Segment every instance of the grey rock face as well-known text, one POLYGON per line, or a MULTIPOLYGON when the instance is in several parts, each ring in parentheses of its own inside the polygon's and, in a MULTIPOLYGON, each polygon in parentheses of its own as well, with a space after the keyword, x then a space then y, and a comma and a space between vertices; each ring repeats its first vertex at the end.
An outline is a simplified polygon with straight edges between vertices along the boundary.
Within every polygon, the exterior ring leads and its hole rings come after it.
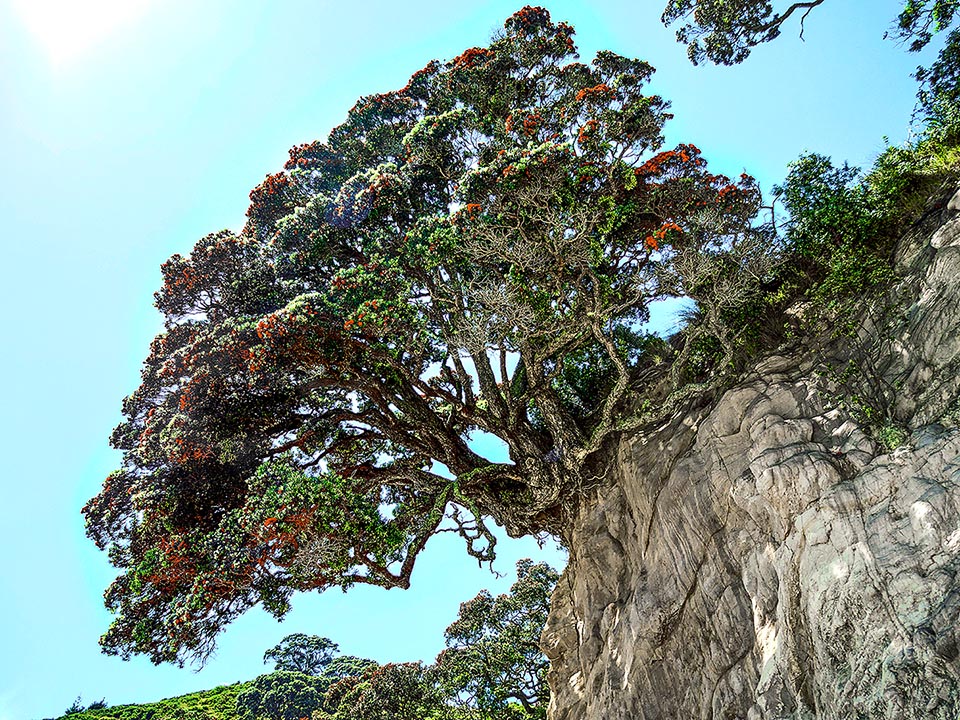
POLYGON ((899 250, 895 312, 878 325, 863 324, 860 351, 844 346, 767 358, 710 406, 675 418, 655 431, 624 439, 610 465, 610 478, 581 511, 570 535, 571 559, 556 590, 542 645, 551 661, 552 720, 863 718, 931 718, 955 720, 960 714, 960 434, 955 425, 960 390, 960 193, 947 196, 899 250), (890 413, 910 433, 902 447, 885 455, 838 402, 837 387, 823 370, 825 353, 836 362, 856 357, 890 389, 890 413))

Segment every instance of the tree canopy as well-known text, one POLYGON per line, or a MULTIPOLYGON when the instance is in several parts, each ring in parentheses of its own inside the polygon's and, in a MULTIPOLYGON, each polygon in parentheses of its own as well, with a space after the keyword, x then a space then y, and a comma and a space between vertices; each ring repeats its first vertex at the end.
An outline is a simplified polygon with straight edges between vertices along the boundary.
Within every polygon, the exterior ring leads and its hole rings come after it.
MULTIPOLYGON (((680 24, 676 34, 679 42, 687 45, 689 59, 695 64, 706 61, 723 65, 734 65, 746 59, 754 47, 777 38, 785 26, 796 21, 802 39, 804 22, 813 9, 823 4, 825 0, 669 0, 661 17, 666 26, 680 24)), ((960 6, 960 0, 904 0, 903 8, 889 34, 907 45, 910 51, 917 52, 926 47, 936 34, 948 30, 953 24, 960 6)), ((960 98, 960 30, 954 29, 949 34, 937 60, 928 68, 919 67, 915 76, 921 83, 919 97, 921 108, 931 116, 944 111, 937 107, 945 101, 956 103, 960 98)))
POLYGON ((759 44, 772 40, 780 35, 782 27, 795 15, 800 16, 801 36, 803 21, 813 8, 822 4, 824 0, 773 2, 769 0, 669 0, 661 17, 665 25, 682 23, 676 34, 679 42, 687 45, 689 58, 696 65, 706 59, 717 64, 730 65, 740 63, 748 57, 752 48, 759 44))
POLYGON ((317 675, 330 664, 335 654, 339 650, 339 646, 328 638, 300 633, 294 633, 283 638, 280 643, 266 651, 264 655, 264 662, 275 662, 275 670, 294 671, 309 675, 317 675))
POLYGON ((445 632, 447 648, 437 658, 437 670, 441 683, 459 704, 479 710, 482 717, 545 717, 549 696, 546 675, 549 665, 538 644, 547 619, 550 596, 558 580, 558 574, 548 564, 522 560, 517 565, 518 579, 509 592, 495 597, 485 591, 461 606, 458 618, 445 632))
MULTIPOLYGON (((152 343, 139 388, 123 402, 124 419, 110 439, 124 460, 84 509, 88 533, 121 572, 104 596, 116 619, 100 642, 108 654, 147 653, 155 662, 205 659, 224 625, 258 603, 278 617, 287 612, 293 592, 366 584, 407 588, 418 555, 431 535, 458 532, 471 555, 484 562, 494 557, 491 517, 514 535, 562 531, 571 502, 601 471, 593 466, 604 446, 637 424, 633 395, 657 371, 665 343, 638 331, 652 301, 685 293, 706 303, 722 278, 742 277, 746 288, 764 272, 763 236, 752 224, 761 199, 754 180, 710 173, 699 149, 688 143, 664 150, 661 129, 670 116, 666 100, 643 92, 653 67, 604 50, 588 64, 577 61, 573 27, 529 6, 510 17, 488 46, 471 48, 448 62, 431 61, 398 91, 362 97, 326 140, 293 147, 285 167, 255 188, 242 232, 219 231, 201 239, 187 256, 175 255, 162 266, 164 284, 155 297, 166 328, 152 343), (479 432, 497 436, 509 449, 508 461, 495 461, 476 453, 469 440, 479 432)), ((749 291, 724 296, 742 303, 749 291)))
POLYGON ((276 671, 253 680, 237 696, 237 715, 244 720, 297 720, 302 717, 336 720, 407 718, 463 720, 519 720, 523 718, 544 718, 549 698, 546 676, 548 664, 538 645, 548 615, 550 596, 558 580, 557 572, 545 564, 526 559, 517 562, 517 579, 508 592, 493 598, 486 590, 460 606, 458 617, 445 631, 447 647, 431 666, 418 663, 380 664, 352 656, 336 656, 338 646, 327 638, 299 633, 290 635, 266 653, 265 659, 278 659, 276 671), (293 668, 288 661, 312 672, 293 668))

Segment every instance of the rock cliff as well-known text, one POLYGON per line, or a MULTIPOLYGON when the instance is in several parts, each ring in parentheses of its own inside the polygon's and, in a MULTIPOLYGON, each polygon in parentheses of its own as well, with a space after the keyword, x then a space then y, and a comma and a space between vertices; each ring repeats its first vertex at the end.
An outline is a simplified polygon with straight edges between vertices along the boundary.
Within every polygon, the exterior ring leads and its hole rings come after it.
POLYGON ((624 439, 616 449, 606 481, 581 508, 569 534, 570 562, 555 592, 542 644, 551 662, 551 720, 849 718, 957 718, 960 713, 960 437, 956 419, 960 380, 960 195, 946 193, 900 243, 896 259, 897 282, 883 311, 866 313, 853 340, 803 341, 766 357, 718 397, 682 412, 659 428, 624 439), (885 403, 884 416, 903 432, 901 445, 889 453, 850 414, 850 387, 840 387, 840 367, 878 390, 872 401, 885 403))

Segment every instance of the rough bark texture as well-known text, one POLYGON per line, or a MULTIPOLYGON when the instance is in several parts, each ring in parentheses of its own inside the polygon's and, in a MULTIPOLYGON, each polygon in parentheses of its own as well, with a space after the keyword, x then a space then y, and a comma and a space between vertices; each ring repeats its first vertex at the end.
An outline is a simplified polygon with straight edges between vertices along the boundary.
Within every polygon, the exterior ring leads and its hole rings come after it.
POLYGON ((610 479, 582 509, 570 534, 571 558, 556 590, 542 644, 551 661, 551 720, 847 718, 957 718, 960 713, 960 435, 956 421, 960 368, 960 195, 947 194, 901 244, 897 256, 898 283, 880 320, 864 321, 858 342, 815 347, 808 343, 765 360, 708 406, 690 410, 654 432, 624 439, 610 464, 610 479), (895 388, 886 411, 910 433, 904 445, 886 455, 838 402, 842 392, 825 369, 850 359, 883 388, 895 388))

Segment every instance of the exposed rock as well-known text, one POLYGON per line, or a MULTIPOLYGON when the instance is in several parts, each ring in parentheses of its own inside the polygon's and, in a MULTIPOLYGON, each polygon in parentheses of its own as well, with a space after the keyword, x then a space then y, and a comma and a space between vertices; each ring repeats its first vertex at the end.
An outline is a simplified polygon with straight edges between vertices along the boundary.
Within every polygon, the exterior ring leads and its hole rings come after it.
POLYGON ((960 193, 944 200, 903 243, 897 258, 896 312, 875 323, 865 320, 856 346, 809 347, 767 358, 707 408, 692 410, 655 430, 623 440, 610 467, 611 477, 581 511, 569 538, 572 556, 555 593, 542 644, 551 661, 552 720, 848 718, 957 718, 960 714, 960 436, 955 417, 960 389, 960 193), (844 409, 829 370, 851 359, 888 394, 891 417, 909 433, 904 445, 886 454, 844 409))

